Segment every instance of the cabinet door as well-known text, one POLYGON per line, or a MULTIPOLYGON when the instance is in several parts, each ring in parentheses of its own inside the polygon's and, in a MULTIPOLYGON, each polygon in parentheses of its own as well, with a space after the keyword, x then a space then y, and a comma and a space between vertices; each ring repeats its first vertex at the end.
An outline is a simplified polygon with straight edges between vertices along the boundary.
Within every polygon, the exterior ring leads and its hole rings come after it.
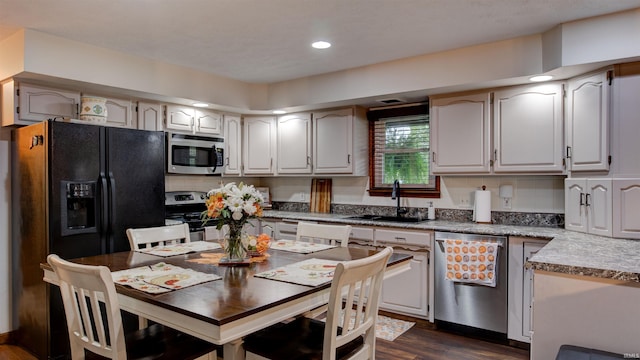
POLYGON ((532 316, 533 292, 533 271, 525 266, 526 262, 549 241, 548 240, 531 238, 515 237, 509 237, 508 242, 508 269, 509 279, 508 290, 508 327, 507 334, 509 339, 529 343, 531 340, 532 324, 531 320, 532 316))
POLYGON ((195 128, 194 130, 196 133, 207 134, 221 135, 223 130, 223 119, 222 115, 216 112, 207 110, 197 109, 195 111, 195 122, 194 120, 195 128))
POLYGON ((585 203, 587 215, 588 232, 592 234, 611 237, 613 233, 612 230, 612 183, 611 179, 588 179, 586 184, 587 186, 587 193, 585 199, 585 203))
POLYGON ((276 121, 274 117, 246 117, 243 127, 243 173, 246 175, 271 175, 275 174, 275 166, 274 161, 276 158, 276 121))
POLYGON ((166 117, 166 128, 168 129, 185 131, 192 132, 194 131, 195 112, 193 108, 185 106, 175 105, 167 105, 166 110, 167 112, 166 117))
POLYGON ((241 119, 239 115, 224 115, 224 125, 225 157, 224 164, 225 162, 224 175, 241 175, 241 136, 242 132, 241 123, 241 119))
POLYGON ((349 108, 339 110, 313 113, 313 149, 314 147, 313 155, 314 173, 325 173, 348 174, 353 173, 353 110, 349 108))
POLYGON ((609 169, 609 133, 610 83, 608 79, 612 74, 612 70, 587 77, 571 80, 568 84, 567 137, 567 153, 570 169, 574 171, 596 171, 609 169))
POLYGON ((410 270, 396 275, 383 281, 380 308, 394 312, 398 312, 423 318, 428 317, 428 261, 429 255, 428 251, 409 251, 394 247, 396 253, 413 255, 410 266, 410 270))
POLYGON ((290 114, 279 117, 277 121, 277 165, 279 174, 307 174, 311 173, 311 138, 312 130, 310 113, 301 113, 299 114, 290 114))
POLYGON ((34 121, 36 122, 46 120, 50 118, 59 117, 74 119, 78 118, 78 107, 80 103, 80 92, 66 91, 40 86, 20 83, 17 92, 19 100, 19 104, 18 115, 20 120, 34 121))
POLYGON ((627 238, 640 239, 640 205, 640 179, 613 179, 613 217, 614 221, 613 228, 613 236, 618 237, 627 238))
POLYGON ((131 100, 118 99, 112 98, 107 98, 106 104, 107 112, 107 116, 106 125, 111 126, 118 127, 131 128, 135 128, 132 109, 132 105, 131 100))
POLYGON ((569 230, 577 231, 604 236, 612 236, 612 183, 611 179, 565 179, 565 228, 569 230))
POLYGON ((565 179, 565 229, 582 232, 587 232, 587 226, 586 221, 587 221, 585 205, 586 183, 586 179, 565 179))
POLYGON ((491 152, 490 139, 490 93, 477 94, 457 97, 434 99, 431 105, 431 134, 432 170, 434 174, 475 173, 488 173, 490 169, 491 152))
POLYGON ((138 102, 137 109, 137 128, 142 130, 159 131, 163 131, 163 118, 162 105, 158 104, 149 103, 143 102, 138 102))
POLYGON ((612 101, 612 139, 611 146, 613 155, 611 167, 611 173, 615 176, 624 174, 624 177, 636 177, 640 176, 640 163, 637 156, 640 152, 640 141, 638 141, 638 134, 640 134, 640 122, 638 118, 640 111, 640 102, 638 96, 640 93, 640 62, 618 65, 615 79, 613 80, 612 101))
POLYGON ((494 93, 494 173, 520 172, 553 173, 563 173, 564 148, 563 143, 563 102, 562 85, 558 83, 519 87, 501 90, 494 93))

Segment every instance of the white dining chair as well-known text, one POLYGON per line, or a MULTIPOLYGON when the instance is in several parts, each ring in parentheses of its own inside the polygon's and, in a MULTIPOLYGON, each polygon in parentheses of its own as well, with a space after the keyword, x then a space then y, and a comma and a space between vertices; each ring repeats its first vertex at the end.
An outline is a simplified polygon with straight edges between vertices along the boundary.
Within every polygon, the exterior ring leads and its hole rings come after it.
POLYGON ((389 258, 393 251, 390 246, 367 258, 338 263, 331 285, 326 322, 306 317, 299 317, 289 323, 278 323, 244 338, 244 347, 247 360, 270 359, 321 359, 325 360, 346 359, 375 359, 375 327, 379 305, 383 276, 389 258))
POLYGON ((63 301, 70 343, 72 360, 81 360, 93 358, 97 355, 111 359, 173 359, 193 359, 202 358, 216 359, 217 353, 215 345, 170 328, 157 324, 126 334, 124 333, 119 303, 115 287, 110 270, 104 266, 95 266, 78 264, 61 259, 58 255, 52 254, 46 258, 58 278, 63 301))
POLYGON ((297 226, 296 237, 296 241, 322 242, 333 245, 339 245, 343 247, 347 247, 352 227, 349 225, 341 225, 321 224, 305 222, 299 222, 297 226))
POLYGON ((161 226, 157 227, 141 228, 130 228, 126 230, 126 232, 130 245, 132 251, 138 250, 157 245, 167 245, 190 242, 190 236, 189 227, 187 223, 182 224, 161 226))

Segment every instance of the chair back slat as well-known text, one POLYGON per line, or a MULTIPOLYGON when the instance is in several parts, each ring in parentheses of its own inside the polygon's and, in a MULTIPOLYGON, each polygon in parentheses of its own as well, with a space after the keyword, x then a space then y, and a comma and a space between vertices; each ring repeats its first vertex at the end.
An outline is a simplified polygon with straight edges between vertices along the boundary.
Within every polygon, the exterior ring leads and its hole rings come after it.
POLYGON ((126 348, 120 311, 115 287, 109 269, 103 266, 91 266, 72 263, 64 260, 53 254, 47 257, 47 261, 52 267, 58 278, 66 316, 70 341, 72 359, 84 359, 85 349, 102 356, 113 359, 126 359, 126 348))
POLYGON ((329 299, 324 337, 323 354, 323 360, 334 360, 337 348, 348 343, 360 336, 364 336, 364 346, 349 359, 375 359, 375 326, 378 310, 383 277, 387 262, 393 251, 389 246, 383 250, 366 258, 339 263, 334 274, 329 299), (342 328, 338 335, 338 327, 342 328))
POLYGON ((177 244, 190 242, 189 224, 183 223, 185 224, 170 225, 157 227, 143 228, 131 228, 126 230, 127 235, 130 244, 131 250, 138 250, 153 246, 177 244))
POLYGON ((338 225, 320 224, 305 222, 299 222, 297 226, 296 241, 301 241, 316 242, 318 241, 332 245, 338 244, 343 247, 347 247, 352 227, 349 225, 338 225))

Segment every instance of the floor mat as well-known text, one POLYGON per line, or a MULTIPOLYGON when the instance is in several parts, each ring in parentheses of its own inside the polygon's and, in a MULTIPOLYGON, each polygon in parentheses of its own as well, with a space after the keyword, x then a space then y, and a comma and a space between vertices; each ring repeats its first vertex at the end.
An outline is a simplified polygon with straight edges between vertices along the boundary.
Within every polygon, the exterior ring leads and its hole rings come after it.
POLYGON ((381 338, 385 340, 392 341, 405 332, 411 328, 416 323, 392 318, 380 315, 378 317, 376 324, 376 337, 381 338))
MULTIPOLYGON (((376 337, 382 339, 390 341, 394 340, 399 336, 410 329, 416 323, 393 318, 381 315, 378 315, 376 326, 376 337)), ((323 314, 319 320, 325 321, 324 314, 323 314)))

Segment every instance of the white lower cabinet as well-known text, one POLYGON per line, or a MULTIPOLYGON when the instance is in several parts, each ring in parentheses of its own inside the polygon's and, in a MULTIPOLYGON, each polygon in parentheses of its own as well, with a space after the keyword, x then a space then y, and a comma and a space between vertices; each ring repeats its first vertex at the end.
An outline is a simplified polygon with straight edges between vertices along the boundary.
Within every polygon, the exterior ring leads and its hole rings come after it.
MULTIPOLYGON (((391 246, 395 253, 412 255, 410 269, 384 280, 382 289, 380 309, 391 312, 426 319, 433 321, 430 311, 430 304, 433 304, 433 293, 430 289, 433 282, 431 267, 431 245, 433 237, 433 231, 415 230, 416 231, 385 227, 367 227, 353 226, 349 241, 348 247, 375 250, 387 246, 391 246)), ((261 231, 269 234, 270 229, 273 229, 273 238, 294 240, 296 236, 298 220, 279 219, 281 220, 261 220, 261 231)))
POLYGON ((389 246, 393 247, 395 253, 412 255, 410 270, 404 272, 387 279, 383 283, 381 298, 380 309, 426 319, 430 318, 430 306, 433 302, 430 286, 433 282, 430 278, 430 264, 432 232, 422 231, 409 231, 387 228, 376 228, 374 234, 376 247, 389 246))
POLYGON ((509 339, 529 343, 531 342, 532 322, 533 288, 533 271, 524 267, 529 258, 542 248, 549 241, 544 239, 516 237, 509 237, 508 243, 509 248, 508 252, 509 256, 508 267, 509 280, 508 287, 508 326, 507 335, 509 339))

